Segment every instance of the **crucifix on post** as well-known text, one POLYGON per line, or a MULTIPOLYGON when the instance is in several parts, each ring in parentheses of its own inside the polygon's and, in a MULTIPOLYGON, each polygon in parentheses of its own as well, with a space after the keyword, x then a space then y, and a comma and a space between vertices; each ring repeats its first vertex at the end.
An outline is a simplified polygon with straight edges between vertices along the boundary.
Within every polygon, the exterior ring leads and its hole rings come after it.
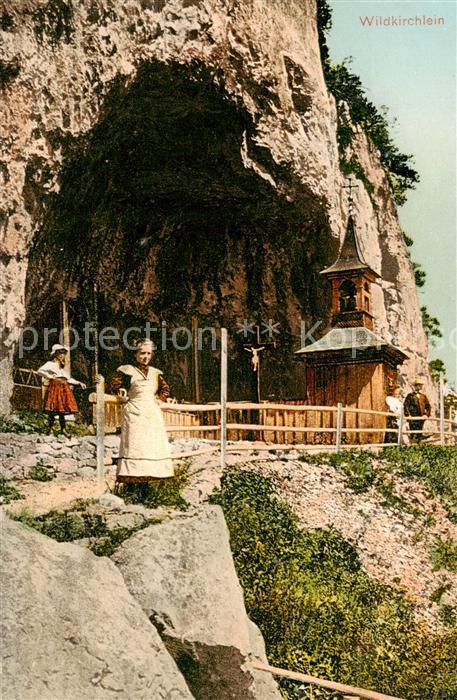
POLYGON ((261 398, 261 353, 265 350, 269 350, 274 342, 267 340, 262 341, 261 336, 260 325, 255 325, 256 333, 256 338, 255 342, 249 343, 244 345, 244 349, 251 355, 251 368, 256 380, 255 386, 256 402, 260 404, 261 398))

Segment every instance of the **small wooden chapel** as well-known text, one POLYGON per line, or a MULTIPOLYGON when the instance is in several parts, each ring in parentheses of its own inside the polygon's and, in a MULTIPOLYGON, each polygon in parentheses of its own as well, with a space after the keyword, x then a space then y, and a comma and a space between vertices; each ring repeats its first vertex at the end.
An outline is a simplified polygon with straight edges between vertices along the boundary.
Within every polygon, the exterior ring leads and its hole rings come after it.
MULTIPOLYGON (((363 259, 358 241, 353 217, 350 212, 345 236, 336 261, 321 272, 331 281, 332 297, 332 312, 331 329, 319 340, 303 347, 295 353, 298 358, 306 363, 306 400, 309 405, 320 406, 335 406, 340 402, 346 407, 380 411, 386 411, 386 397, 397 383, 398 366, 408 357, 403 351, 374 334, 374 317, 372 313, 371 286, 380 277, 363 259)), ((367 422, 356 420, 354 425, 367 422)))

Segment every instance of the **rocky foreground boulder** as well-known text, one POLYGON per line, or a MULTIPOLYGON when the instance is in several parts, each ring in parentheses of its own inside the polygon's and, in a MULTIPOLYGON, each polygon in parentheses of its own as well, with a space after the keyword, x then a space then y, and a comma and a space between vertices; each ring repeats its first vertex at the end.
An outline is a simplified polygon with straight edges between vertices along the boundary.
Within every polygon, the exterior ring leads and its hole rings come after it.
POLYGON ((172 658, 167 651, 156 630, 128 590, 121 575, 112 562, 105 558, 98 558, 85 549, 68 543, 59 543, 9 519, 1 512, 2 555, 1 560, 1 586, 3 675, 1 689, 2 700, 96 700, 116 697, 131 700, 192 700, 193 696, 172 658))
POLYGON ((276 684, 269 675, 251 668, 249 661, 255 658, 266 662, 263 640, 257 628, 247 617, 241 588, 237 578, 230 550, 228 530, 220 506, 204 506, 192 512, 152 526, 134 535, 118 549, 113 558, 120 570, 131 593, 157 628, 166 646, 182 672, 196 700, 280 700, 281 696, 276 684))

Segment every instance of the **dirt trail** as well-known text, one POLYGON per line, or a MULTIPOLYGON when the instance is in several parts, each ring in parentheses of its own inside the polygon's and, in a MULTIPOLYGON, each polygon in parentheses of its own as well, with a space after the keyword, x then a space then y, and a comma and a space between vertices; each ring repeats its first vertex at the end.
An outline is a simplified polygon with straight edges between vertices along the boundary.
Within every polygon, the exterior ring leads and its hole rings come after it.
POLYGON ((88 479, 75 478, 48 482, 41 482, 29 480, 22 480, 13 484, 25 498, 7 504, 7 509, 13 513, 26 507, 34 514, 38 515, 54 509, 60 509, 69 504, 76 499, 85 499, 96 498, 107 491, 112 490, 114 483, 114 476, 108 475, 100 480, 96 478, 88 479))

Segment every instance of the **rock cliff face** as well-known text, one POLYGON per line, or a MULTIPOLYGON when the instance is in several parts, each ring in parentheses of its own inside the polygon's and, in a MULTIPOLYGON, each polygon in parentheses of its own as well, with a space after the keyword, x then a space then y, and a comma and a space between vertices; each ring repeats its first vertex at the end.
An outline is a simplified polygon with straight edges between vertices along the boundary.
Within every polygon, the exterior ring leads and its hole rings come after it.
POLYGON ((73 698, 77 700, 106 699, 116 694, 138 699, 149 697, 178 700, 193 700, 193 696, 178 668, 161 641, 158 633, 139 606, 131 597, 119 572, 107 558, 98 559, 83 548, 65 543, 58 543, 10 520, 1 511, 0 516, 3 537, 1 578, 4 613, 2 621, 2 657, 3 661, 2 696, 5 700, 73 698))
MULTIPOLYGON (((2 151, 0 166, 1 294, 5 301, 2 340, 4 386, 22 327, 28 322, 41 329, 52 324, 57 299, 73 299, 74 323, 82 325, 90 314, 92 285, 98 284, 100 323, 120 328, 165 320, 172 326, 188 326, 194 314, 203 326, 226 324, 231 330, 233 398, 248 398, 249 367, 236 324, 245 319, 278 323, 277 345, 265 362, 266 396, 302 396, 302 373, 292 362, 293 351, 300 347, 300 320, 323 331, 329 319, 329 294, 319 271, 335 258, 348 216, 336 138, 336 109, 322 76, 314 0, 126 0, 89 0, 78 2, 28 0, 21 3, 6 1, 0 7, 2 104, 1 109, 2 151)), ((357 133, 352 148, 374 188, 371 198, 361 181, 355 195, 354 213, 364 256, 384 280, 372 291, 378 332, 404 349, 411 356, 401 372, 405 382, 417 373, 426 374, 427 346, 421 323, 413 274, 384 171, 362 133, 357 133)), ((175 393, 189 398, 188 354, 174 352, 160 356, 161 364, 176 377, 175 393)), ((202 353, 203 398, 213 398, 217 368, 211 352, 202 353)), ((104 359, 107 369, 121 358, 114 353, 104 359)), ((89 356, 81 349, 80 368, 89 356)), ((0 411, 7 408, 8 387, 0 411)))
POLYGON ((8 518, 0 507, 0 523, 3 537, 0 573, 3 609, 0 655, 3 661, 2 696, 6 700, 71 698, 75 700, 103 700, 116 694, 133 699, 152 698, 159 700, 239 700, 281 700, 281 694, 273 677, 252 667, 252 661, 267 663, 263 638, 257 626, 247 617, 242 592, 231 556, 228 530, 220 507, 205 505, 181 514, 171 509, 148 510, 139 505, 127 506, 116 496, 105 494, 100 498, 101 511, 84 515, 95 520, 103 517, 110 528, 131 530, 143 526, 142 536, 116 552, 117 567, 105 557, 98 557, 86 549, 89 538, 60 543, 8 518))

